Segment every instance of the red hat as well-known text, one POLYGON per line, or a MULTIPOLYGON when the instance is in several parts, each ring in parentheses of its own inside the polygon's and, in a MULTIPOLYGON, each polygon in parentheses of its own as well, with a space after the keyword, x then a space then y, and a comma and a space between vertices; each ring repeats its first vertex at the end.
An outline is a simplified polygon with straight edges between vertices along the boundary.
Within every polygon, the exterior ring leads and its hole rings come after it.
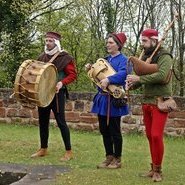
POLYGON ((109 37, 113 37, 113 38, 120 48, 121 49, 126 41, 127 39, 125 33, 121 32, 122 33, 113 33, 109 34, 109 37))
POLYGON ((61 39, 61 35, 59 33, 55 32, 47 32, 45 36, 48 37, 49 37, 59 40, 61 39))
POLYGON ((148 29, 144 30, 141 34, 144 38, 145 37, 156 39, 158 40, 158 31, 154 29, 148 29))

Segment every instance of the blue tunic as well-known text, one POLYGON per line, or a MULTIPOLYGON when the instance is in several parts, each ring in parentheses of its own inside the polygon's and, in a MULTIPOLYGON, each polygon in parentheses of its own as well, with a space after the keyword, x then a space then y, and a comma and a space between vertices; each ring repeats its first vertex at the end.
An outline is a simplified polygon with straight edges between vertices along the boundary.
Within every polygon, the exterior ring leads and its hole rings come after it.
MULTIPOLYGON (((105 58, 107 60, 117 73, 113 75, 108 77, 110 84, 115 84, 125 86, 125 82, 127 74, 127 62, 128 60, 126 56, 121 53, 120 54, 114 57, 111 57, 111 55, 105 58)), ((91 112, 94 113, 96 113, 100 115, 105 116, 108 114, 108 96, 106 95, 101 94, 102 90, 102 89, 98 87, 98 91, 93 100, 93 104, 91 112)), ((127 105, 118 108, 114 106, 110 103, 110 109, 109 116, 111 117, 115 117, 124 115, 128 114, 129 110, 127 105)))

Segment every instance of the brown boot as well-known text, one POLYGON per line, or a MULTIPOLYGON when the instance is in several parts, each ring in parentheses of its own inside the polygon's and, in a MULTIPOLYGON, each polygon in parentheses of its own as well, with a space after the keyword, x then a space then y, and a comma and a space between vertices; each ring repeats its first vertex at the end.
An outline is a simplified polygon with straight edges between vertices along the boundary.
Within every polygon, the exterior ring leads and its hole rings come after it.
POLYGON ((115 156, 111 163, 107 166, 107 168, 112 169, 122 168, 121 167, 121 157, 117 157, 117 159, 115 156))
POLYGON ((153 175, 152 179, 154 182, 158 182, 162 181, 162 175, 161 166, 159 165, 153 165, 154 174, 153 175))
POLYGON ((60 158, 60 161, 68 161, 72 159, 73 157, 73 155, 72 150, 66 150, 66 154, 65 152, 64 157, 60 158))
POLYGON ((37 152, 31 155, 31 158, 39 157, 43 157, 43 156, 47 155, 47 148, 40 148, 37 152))
POLYGON ((150 163, 151 167, 151 170, 143 174, 140 174, 141 177, 148 177, 152 178, 154 173, 153 169, 153 165, 154 164, 150 163))
POLYGON ((97 166, 98 169, 103 168, 107 168, 107 166, 111 163, 114 158, 112 155, 107 155, 105 160, 101 163, 98 165, 97 166))

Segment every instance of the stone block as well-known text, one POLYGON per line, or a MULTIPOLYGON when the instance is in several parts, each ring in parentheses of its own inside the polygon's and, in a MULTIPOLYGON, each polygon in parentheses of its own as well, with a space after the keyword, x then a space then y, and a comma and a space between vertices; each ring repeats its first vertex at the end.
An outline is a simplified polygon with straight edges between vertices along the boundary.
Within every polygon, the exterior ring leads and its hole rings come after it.
POLYGON ((174 127, 179 128, 185 128, 185 119, 181 119, 175 118, 174 121, 174 127))
POLYGON ((31 114, 30 109, 26 108, 19 110, 19 112, 18 116, 24 118, 31 118, 31 114))
POLYGON ((32 111, 33 118, 38 118, 39 117, 38 114, 38 110, 34 109, 30 111, 32 111))
POLYGON ((38 119, 33 118, 29 120, 31 121, 29 122, 31 125, 35 125, 38 126, 39 124, 39 123, 38 119))
POLYGON ((177 132, 178 136, 185 136, 185 129, 183 128, 179 128, 181 129, 177 129, 176 134, 177 132))
POLYGON ((0 117, 3 118, 4 118, 6 113, 6 109, 5 108, 1 108, 0 106, 0 117))
POLYGON ((78 100, 74 102, 74 110, 77 111, 82 111, 83 113, 84 109, 84 102, 79 100, 78 100))
POLYGON ((66 111, 65 113, 66 121, 77 122, 81 121, 80 120, 80 113, 78 112, 70 112, 66 111))
POLYGON ((123 116, 121 119, 122 122, 130 124, 136 124, 136 118, 134 118, 134 117, 130 115, 125 115, 127 116, 123 116))
POLYGON ((124 115, 126 116, 122 116, 121 121, 121 122, 128 123, 131 116, 129 115, 124 115))
POLYGON ((65 106, 65 110, 68 111, 72 111, 73 109, 73 102, 71 101, 67 101, 65 106))
POLYGON ((142 115, 143 114, 141 106, 137 105, 135 106, 133 106, 132 110, 131 110, 133 115, 142 115))
POLYGON ((138 127, 136 125, 124 124, 122 126, 122 131, 125 133, 137 133, 138 131, 138 127))
POLYGON ((18 115, 18 113, 17 109, 13 108, 8 108, 7 111, 7 117, 17 117, 18 115))
POLYGON ((86 112, 90 113, 91 112, 92 104, 94 103, 86 101, 85 105, 84 106, 84 112, 86 112))
POLYGON ((172 118, 181 118, 185 119, 185 111, 181 110, 183 111, 176 111, 169 113, 169 116, 167 117, 172 118))
POLYGON ((97 116, 92 116, 91 114, 89 115, 85 115, 81 114, 80 117, 80 122, 91 124, 97 123, 98 121, 98 120, 97 116))
POLYGON ((167 121, 165 127, 166 128, 170 127, 174 127, 174 120, 172 119, 167 119, 167 121))
POLYGON ((5 106, 3 104, 3 99, 0 99, 0 107, 1 107, 5 106))
POLYGON ((2 124, 7 123, 9 123, 7 124, 11 123, 11 118, 6 118, 8 117, 1 118, 0 116, 0 123, 4 123, 2 124))
POLYGON ((80 130, 89 131, 93 131, 94 129, 93 125, 89 124, 81 123, 77 123, 76 125, 76 129, 80 130))
POLYGON ((17 117, 11 117, 11 122, 14 124, 21 124, 23 120, 23 118, 17 117))

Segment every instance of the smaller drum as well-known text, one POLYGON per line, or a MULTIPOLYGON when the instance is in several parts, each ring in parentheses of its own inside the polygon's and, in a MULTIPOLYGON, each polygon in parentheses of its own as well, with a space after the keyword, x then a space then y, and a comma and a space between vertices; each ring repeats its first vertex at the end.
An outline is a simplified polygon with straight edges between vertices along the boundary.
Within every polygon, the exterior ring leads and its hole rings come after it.
POLYGON ((34 106, 45 107, 49 105, 53 99, 56 91, 57 75, 57 70, 53 63, 45 63, 40 61, 32 60, 25 60, 20 66, 16 75, 14 86, 14 92, 15 96, 19 102, 21 102, 23 106, 25 106, 29 107, 34 106))

